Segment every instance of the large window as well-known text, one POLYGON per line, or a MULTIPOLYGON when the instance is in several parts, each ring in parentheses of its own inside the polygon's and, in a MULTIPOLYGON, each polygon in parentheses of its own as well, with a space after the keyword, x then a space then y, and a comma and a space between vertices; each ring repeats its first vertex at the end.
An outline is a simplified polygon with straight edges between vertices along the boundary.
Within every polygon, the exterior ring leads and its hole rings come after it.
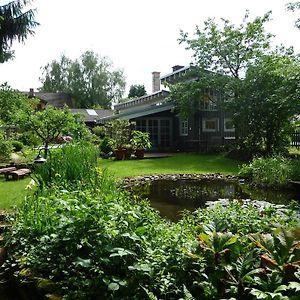
POLYGON ((188 134, 188 120, 180 120, 179 123, 180 121, 179 126, 180 124, 179 128, 180 136, 187 136, 188 134))
POLYGON ((170 147, 171 145, 171 126, 172 124, 171 119, 167 118, 166 119, 162 118, 154 118, 152 119, 140 119, 136 120, 136 129, 141 131, 148 132, 150 135, 150 139, 152 144, 152 148, 166 147, 170 147))
POLYGON ((204 118, 202 121, 202 131, 205 132, 215 132, 219 131, 219 119, 217 118, 204 118))
POLYGON ((231 118, 225 118, 224 121, 224 131, 227 132, 233 132, 235 131, 234 124, 231 118))

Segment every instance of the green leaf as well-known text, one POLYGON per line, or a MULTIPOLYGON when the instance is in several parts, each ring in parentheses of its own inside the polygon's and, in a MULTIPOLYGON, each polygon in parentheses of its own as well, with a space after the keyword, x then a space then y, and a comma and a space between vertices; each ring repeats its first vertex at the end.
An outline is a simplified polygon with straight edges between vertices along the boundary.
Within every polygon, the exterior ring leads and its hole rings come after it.
POLYGON ((108 285, 108 289, 112 291, 115 291, 119 290, 119 284, 114 282, 113 282, 108 285))
POLYGON ((296 282, 290 282, 288 286, 288 289, 295 289, 297 292, 300 291, 300 283, 296 282))
POLYGON ((250 290, 250 294, 251 294, 257 298, 255 299, 267 299, 269 297, 268 294, 265 293, 257 289, 254 289, 254 288, 250 290))
POLYGON ((89 259, 83 259, 79 257, 78 256, 75 262, 75 264, 81 266, 85 268, 89 268, 91 264, 91 260, 89 259))

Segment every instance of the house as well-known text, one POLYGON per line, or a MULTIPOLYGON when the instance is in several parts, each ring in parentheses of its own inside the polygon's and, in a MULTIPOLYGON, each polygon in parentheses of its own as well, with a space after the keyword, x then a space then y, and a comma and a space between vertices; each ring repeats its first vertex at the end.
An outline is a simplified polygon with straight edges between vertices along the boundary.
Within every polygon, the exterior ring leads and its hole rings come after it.
POLYGON ((109 117, 113 115, 113 111, 106 109, 83 109, 75 108, 74 102, 70 94, 62 92, 55 92, 57 93, 49 92, 35 92, 32 88, 27 92, 22 92, 30 98, 34 97, 40 100, 38 104, 38 109, 44 109, 48 104, 57 108, 62 108, 67 105, 70 109, 73 114, 79 114, 83 115, 85 123, 88 127, 93 127, 100 123, 101 119, 109 117))
POLYGON ((83 115, 84 121, 87 126, 91 128, 95 127, 96 126, 100 124, 98 123, 102 123, 101 121, 103 118, 107 118, 112 116, 113 115, 113 111, 112 110, 104 109, 79 109, 71 108, 70 111, 75 114, 79 114, 83 115))
POLYGON ((177 65, 172 68, 172 72, 164 76, 160 76, 160 72, 152 72, 152 94, 140 97, 114 106, 115 115, 101 121, 116 119, 125 119, 136 122, 136 130, 149 132, 152 144, 152 151, 195 151, 199 152, 204 151, 214 150, 227 143, 234 140, 234 127, 229 115, 217 108, 218 96, 216 92, 207 89, 202 103, 196 111, 186 119, 181 119, 174 111, 175 106, 166 89, 161 89, 161 85, 172 84, 182 80, 191 67, 186 67, 177 65))
POLYGON ((33 88, 30 88, 29 92, 22 92, 25 94, 30 98, 34 97, 40 100, 40 102, 38 105, 39 109, 44 109, 47 105, 51 105, 57 108, 63 108, 65 105, 71 108, 74 107, 74 102, 70 94, 62 92, 35 92, 33 88))

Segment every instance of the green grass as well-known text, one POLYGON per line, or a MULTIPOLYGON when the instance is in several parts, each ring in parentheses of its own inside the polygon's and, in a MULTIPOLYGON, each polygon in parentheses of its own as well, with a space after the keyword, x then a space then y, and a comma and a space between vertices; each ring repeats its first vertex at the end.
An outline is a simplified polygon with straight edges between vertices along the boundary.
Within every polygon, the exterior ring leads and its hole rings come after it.
POLYGON ((14 207, 17 206, 27 193, 26 187, 31 179, 29 178, 22 179, 17 181, 5 181, 5 180, 2 175, 0 179, 0 210, 3 209, 9 209, 14 207))
MULTIPOLYGON (((123 161, 116 161, 113 159, 106 160, 102 159, 100 164, 103 168, 107 168, 110 172, 117 177, 132 177, 141 175, 154 174, 191 173, 222 173, 224 174, 237 175, 241 162, 227 158, 222 155, 210 154, 177 154, 172 157, 135 160, 135 159, 123 161)), ((0 178, 0 209, 8 209, 12 207, 17 206, 26 194, 25 188, 31 179, 29 178, 22 179, 18 181, 10 181, 6 182, 4 178, 0 178)))
POLYGON ((108 169, 113 174, 117 177, 122 177, 155 174, 189 173, 222 173, 224 174, 237 175, 241 162, 227 158, 219 154, 177 154, 172 157, 135 160, 136 159, 121 161, 116 161, 112 159, 106 160, 101 160, 101 166, 108 169))

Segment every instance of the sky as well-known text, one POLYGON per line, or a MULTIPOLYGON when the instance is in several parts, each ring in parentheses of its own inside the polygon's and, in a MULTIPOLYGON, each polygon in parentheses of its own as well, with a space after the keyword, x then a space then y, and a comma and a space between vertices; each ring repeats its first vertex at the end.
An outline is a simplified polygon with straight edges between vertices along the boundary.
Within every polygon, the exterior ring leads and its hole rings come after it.
MULTIPOLYGON (((39 80, 42 74, 41 68, 53 60, 58 60, 62 53, 73 59, 77 58, 87 50, 92 50, 99 55, 108 57, 113 62, 114 68, 122 69, 126 78, 127 92, 131 84, 144 84, 148 94, 152 92, 152 71, 158 71, 163 75, 171 72, 172 66, 177 65, 187 66, 191 61, 191 52, 185 49, 184 45, 178 43, 180 29, 193 35, 196 25, 202 26, 203 22, 209 17, 229 19, 233 24, 240 24, 247 8, 251 17, 261 16, 268 11, 272 11, 272 20, 265 29, 275 35, 274 44, 283 44, 287 46, 293 46, 296 52, 300 53, 300 30, 294 27, 294 23, 300 12, 287 12, 285 6, 288 0, 150 0, 32 0, 32 7, 36 8, 36 19, 41 25, 35 29, 35 35, 28 38, 24 44, 14 43, 15 56, 14 60, 0 64, 0 83, 7 82, 11 87, 24 91, 42 86, 39 80)), ((9 1, 0 0, 0 6, 9 1)))

